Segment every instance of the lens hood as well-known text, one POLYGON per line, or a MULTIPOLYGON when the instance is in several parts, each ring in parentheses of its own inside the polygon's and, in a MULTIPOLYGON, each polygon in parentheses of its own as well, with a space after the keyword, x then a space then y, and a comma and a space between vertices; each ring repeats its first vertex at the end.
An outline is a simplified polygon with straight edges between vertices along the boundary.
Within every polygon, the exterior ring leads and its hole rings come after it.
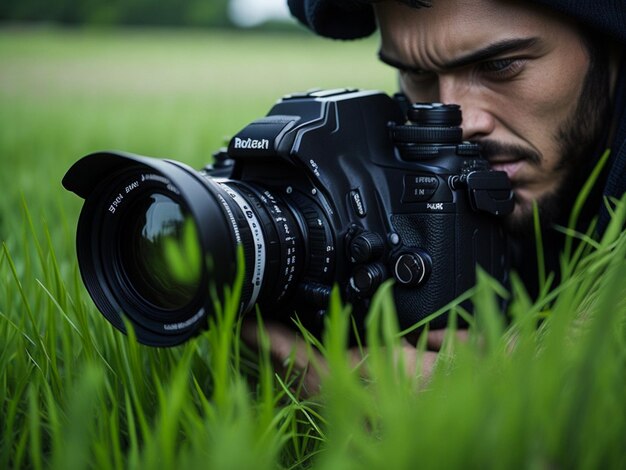
POLYGON ((139 342, 154 346, 172 346, 183 342, 206 326, 206 316, 212 314, 215 296, 221 297, 224 287, 233 283, 236 275, 238 242, 232 222, 228 216, 228 197, 218 184, 179 162, 145 157, 128 153, 111 151, 91 154, 82 158, 71 167, 63 179, 63 186, 86 200, 78 224, 76 245, 80 270, 87 289, 98 308, 116 328, 126 332, 124 317, 131 323, 139 342), (127 258, 134 255, 134 240, 128 230, 137 214, 137 201, 153 194, 160 194, 191 217, 197 233, 200 253, 211 253, 212 260, 200 259, 201 268, 194 291, 186 297, 183 305, 168 309, 137 291, 129 279, 127 258))

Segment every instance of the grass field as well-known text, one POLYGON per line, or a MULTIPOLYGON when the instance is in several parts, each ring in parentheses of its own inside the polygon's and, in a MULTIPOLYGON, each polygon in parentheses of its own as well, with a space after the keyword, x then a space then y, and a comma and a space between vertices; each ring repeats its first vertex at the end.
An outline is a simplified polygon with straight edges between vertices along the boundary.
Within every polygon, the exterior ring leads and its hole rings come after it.
POLYGON ((331 367, 322 397, 302 400, 273 371, 265 350, 255 355, 236 341, 235 299, 226 304, 218 326, 181 347, 165 350, 147 348, 114 331, 93 306, 80 281, 74 251, 74 232, 81 201, 60 186, 63 174, 78 157, 99 149, 117 149, 185 161, 199 168, 231 134, 266 111, 284 93, 316 87, 363 87, 394 92, 394 74, 375 61, 376 41, 333 43, 297 34, 271 35, 192 31, 0 29, 0 386, 0 468, 325 468, 626 468, 626 236, 621 232, 626 205, 621 205, 605 237, 564 258, 564 281, 558 289, 547 287, 539 300, 532 304, 515 282, 510 303, 511 324, 504 324, 493 299, 499 288, 482 276, 473 296, 478 316, 470 342, 458 345, 451 336, 433 379, 427 386, 403 372, 391 351, 398 342, 388 288, 382 292, 371 314, 367 381, 359 377, 344 357, 346 316, 335 298, 326 342, 321 348, 331 367))

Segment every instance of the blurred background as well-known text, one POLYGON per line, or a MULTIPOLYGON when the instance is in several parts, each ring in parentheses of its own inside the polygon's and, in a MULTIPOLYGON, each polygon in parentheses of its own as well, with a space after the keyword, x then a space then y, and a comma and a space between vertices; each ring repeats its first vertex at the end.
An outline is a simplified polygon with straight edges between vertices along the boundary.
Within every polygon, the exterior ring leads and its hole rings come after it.
POLYGON ((275 28, 295 23, 290 20, 286 0, 165 0, 158 1, 150 0, 127 0, 123 1, 97 0, 58 0, 53 2, 42 0, 4 0, 0 6, 0 20, 12 22, 42 22, 69 25, 140 25, 188 27, 192 26, 209 27, 253 27, 261 25, 270 25, 275 28))
POLYGON ((287 93, 314 88, 357 87, 395 92, 395 74, 376 60, 378 38, 355 41, 333 41, 317 37, 291 19, 284 0, 36 0, 1 0, 0 5, 0 184, 3 196, 0 200, 0 239, 13 251, 21 249, 27 232, 26 211, 31 215, 35 232, 50 231, 52 244, 61 259, 74 263, 73 236, 81 200, 62 189, 61 178, 72 163, 85 154, 104 149, 121 149, 145 155, 173 158, 200 167, 210 160, 213 152, 250 121, 264 115, 278 98, 287 93))

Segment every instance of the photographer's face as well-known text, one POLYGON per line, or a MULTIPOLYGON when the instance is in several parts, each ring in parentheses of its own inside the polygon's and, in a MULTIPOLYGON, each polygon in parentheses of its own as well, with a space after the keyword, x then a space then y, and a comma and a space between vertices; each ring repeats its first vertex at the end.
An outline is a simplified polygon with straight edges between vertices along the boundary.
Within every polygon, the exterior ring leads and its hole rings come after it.
POLYGON ((432 8, 414 9, 394 1, 378 3, 375 7, 381 33, 381 59, 399 69, 402 89, 412 101, 459 103, 462 107, 464 138, 482 142, 485 155, 496 169, 507 172, 513 184, 516 196, 515 210, 509 221, 514 231, 528 229, 532 208, 532 201, 536 200, 545 217, 551 220, 572 205, 566 190, 580 183, 582 163, 590 154, 602 126, 608 91, 589 85, 590 63, 587 47, 575 26, 524 2, 500 0, 434 0, 432 8))

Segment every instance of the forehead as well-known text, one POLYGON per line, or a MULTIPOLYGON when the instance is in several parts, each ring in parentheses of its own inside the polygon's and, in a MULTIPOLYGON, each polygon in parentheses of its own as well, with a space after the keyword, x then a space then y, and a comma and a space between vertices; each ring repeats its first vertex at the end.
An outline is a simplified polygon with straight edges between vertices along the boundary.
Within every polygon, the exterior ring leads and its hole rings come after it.
POLYGON ((412 57, 396 57, 400 59, 413 59, 419 62, 433 62, 450 60, 495 42, 522 37, 536 37, 546 42, 561 42, 578 38, 578 32, 572 24, 544 9, 536 6, 529 6, 528 1, 506 0, 433 0, 432 7, 416 9, 392 0, 375 4, 375 10, 381 34, 383 52, 393 51, 395 55, 408 55, 412 57))

